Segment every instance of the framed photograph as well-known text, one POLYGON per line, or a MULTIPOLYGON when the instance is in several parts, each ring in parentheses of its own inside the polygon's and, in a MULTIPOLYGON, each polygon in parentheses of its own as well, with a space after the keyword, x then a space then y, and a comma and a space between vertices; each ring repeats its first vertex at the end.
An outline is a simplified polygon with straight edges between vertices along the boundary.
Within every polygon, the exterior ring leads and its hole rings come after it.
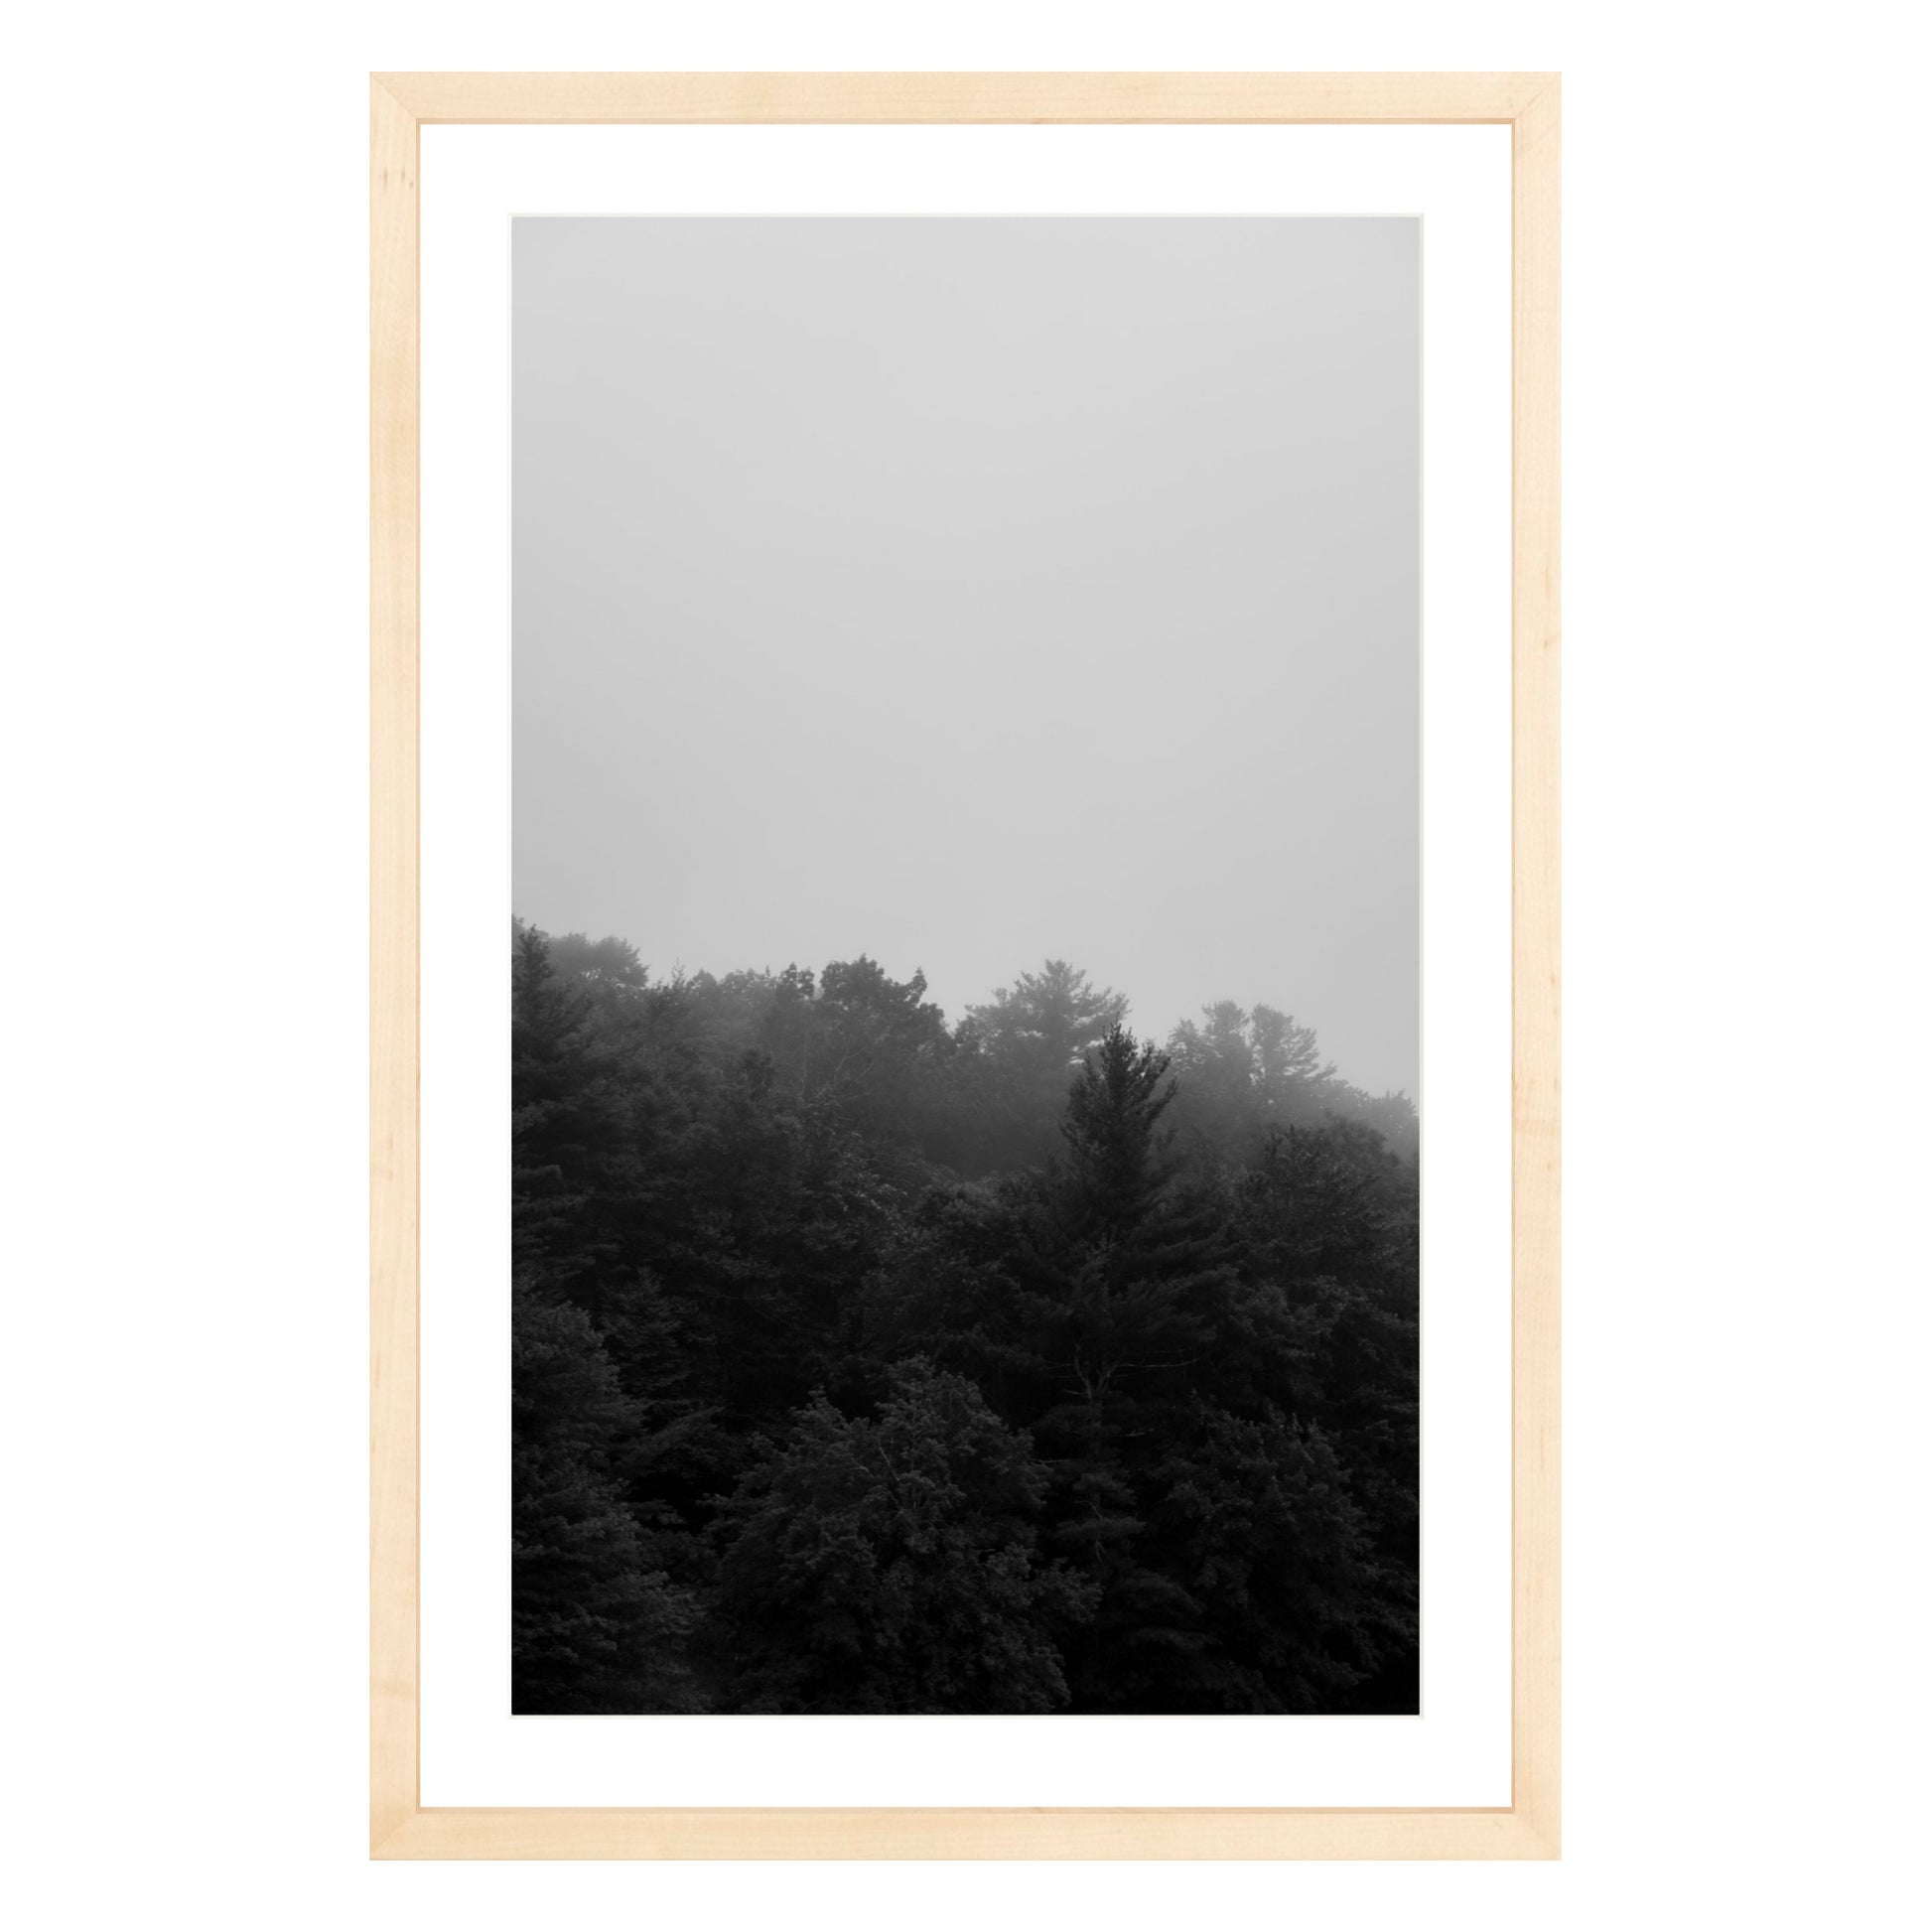
POLYGON ((1156 74, 385 74, 372 77, 372 909, 371 1856, 383 1859, 1518 1859, 1559 1855, 1559 80, 1549 73, 1156 74))

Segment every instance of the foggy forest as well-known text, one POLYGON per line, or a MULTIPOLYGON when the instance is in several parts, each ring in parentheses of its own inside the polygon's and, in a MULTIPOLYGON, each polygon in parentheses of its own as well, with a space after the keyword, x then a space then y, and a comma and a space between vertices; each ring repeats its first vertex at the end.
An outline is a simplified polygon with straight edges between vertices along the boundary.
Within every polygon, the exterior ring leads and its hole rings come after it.
POLYGON ((950 1023, 917 973, 900 982, 866 955, 813 969, 654 975, 626 942, 513 925, 513 1710, 519 1714, 1397 1714, 1418 1710, 1418 1118, 1408 1096, 1364 1094, 1322 1059, 1314 1031, 1277 1008, 1222 1000, 1157 1037, 1133 1031, 1127 998, 1050 959, 950 1023))

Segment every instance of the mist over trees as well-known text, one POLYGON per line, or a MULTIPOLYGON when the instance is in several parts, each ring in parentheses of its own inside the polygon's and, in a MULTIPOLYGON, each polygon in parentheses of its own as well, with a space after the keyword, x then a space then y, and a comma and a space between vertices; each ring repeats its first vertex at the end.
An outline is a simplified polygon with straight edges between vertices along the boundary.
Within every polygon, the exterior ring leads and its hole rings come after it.
POLYGON ((917 973, 900 983, 866 956, 810 969, 654 977, 623 940, 547 935, 517 921, 512 942, 514 1503, 513 1703, 517 1713, 1361 1713, 1417 1710, 1418 1121, 1406 1096, 1365 1096, 1321 1058, 1313 1031, 1268 1005, 1213 1004, 1158 1043, 1129 1031, 1127 998, 1052 960, 948 1024, 917 973))

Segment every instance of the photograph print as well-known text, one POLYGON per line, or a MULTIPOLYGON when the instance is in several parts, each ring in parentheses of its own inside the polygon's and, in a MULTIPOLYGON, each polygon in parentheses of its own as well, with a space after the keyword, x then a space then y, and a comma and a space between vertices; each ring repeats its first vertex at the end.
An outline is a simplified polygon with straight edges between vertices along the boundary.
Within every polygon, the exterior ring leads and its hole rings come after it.
POLYGON ((512 1709, 517 1715, 1413 1715, 1419 1711, 1421 223, 1412 217, 530 217, 512 222, 512 1709))

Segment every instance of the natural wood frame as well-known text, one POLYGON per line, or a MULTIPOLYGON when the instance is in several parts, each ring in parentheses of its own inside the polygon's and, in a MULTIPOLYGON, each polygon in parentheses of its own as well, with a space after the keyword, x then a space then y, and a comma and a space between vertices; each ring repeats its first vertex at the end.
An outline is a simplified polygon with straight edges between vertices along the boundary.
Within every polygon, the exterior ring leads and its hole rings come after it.
POLYGON ((421 73, 371 76, 371 1857, 385 1859, 1551 1859, 1560 1856, 1559 77, 1548 73, 421 73), (1513 1075, 1512 1804, 1498 1809, 425 1808, 419 1803, 418 1678, 418 532, 419 532, 418 131, 424 123, 1507 123, 1513 129, 1513 1075))

